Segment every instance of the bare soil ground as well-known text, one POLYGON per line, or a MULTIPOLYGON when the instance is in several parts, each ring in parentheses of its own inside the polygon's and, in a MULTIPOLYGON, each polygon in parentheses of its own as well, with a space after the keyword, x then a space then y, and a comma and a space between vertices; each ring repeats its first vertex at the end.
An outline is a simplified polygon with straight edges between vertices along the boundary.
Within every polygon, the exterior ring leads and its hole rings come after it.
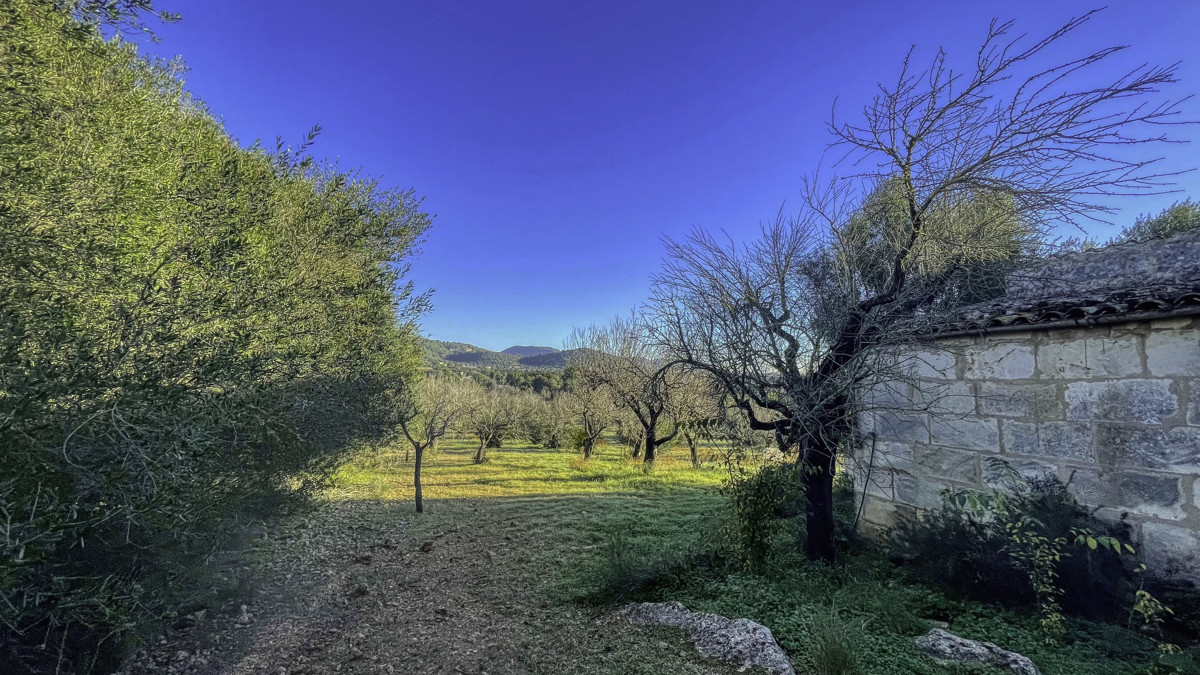
POLYGON ((153 646, 139 654, 123 675, 186 673, 195 675, 441 673, 487 674, 514 673, 733 673, 738 669, 699 657, 681 631, 635 627, 613 617, 610 608, 577 603, 562 581, 597 554, 604 530, 620 519, 638 520, 660 510, 671 496, 622 494, 498 499, 436 500, 421 517, 412 512, 411 502, 335 501, 278 524, 252 548, 254 584, 254 590, 221 611, 189 616, 153 646))

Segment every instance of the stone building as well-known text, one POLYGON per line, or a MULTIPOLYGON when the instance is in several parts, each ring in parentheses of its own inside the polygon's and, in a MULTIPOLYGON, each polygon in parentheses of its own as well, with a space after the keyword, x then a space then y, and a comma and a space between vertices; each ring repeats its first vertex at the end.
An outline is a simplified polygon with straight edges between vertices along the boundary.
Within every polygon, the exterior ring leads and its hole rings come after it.
POLYGON ((1150 566, 1160 574, 1200 581, 1200 230, 1167 239, 1117 245, 1055 258, 1027 277, 1009 280, 1006 297, 967 308, 916 358, 911 380, 894 383, 875 393, 876 408, 862 419, 865 432, 875 432, 859 463, 866 521, 881 526, 891 522, 898 510, 935 507, 944 488, 995 486, 999 478, 985 458, 1000 457, 1025 476, 1051 472, 1067 483, 1082 504, 1097 507, 1099 516, 1128 518, 1150 566))

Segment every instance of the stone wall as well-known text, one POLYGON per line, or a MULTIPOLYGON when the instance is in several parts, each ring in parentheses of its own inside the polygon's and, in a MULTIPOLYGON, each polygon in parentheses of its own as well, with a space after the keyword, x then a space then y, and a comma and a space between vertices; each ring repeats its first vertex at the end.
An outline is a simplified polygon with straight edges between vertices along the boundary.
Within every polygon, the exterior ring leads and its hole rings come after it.
POLYGON ((1200 580, 1200 319, 1187 317, 1073 329, 1033 330, 980 337, 944 339, 914 360, 912 380, 877 388, 868 396, 876 411, 863 416, 864 430, 875 434, 873 445, 862 450, 864 458, 874 456, 869 478, 859 475, 866 489, 864 519, 881 527, 891 522, 897 510, 937 506, 943 488, 1000 485, 984 458, 998 456, 1026 476, 1049 472, 1064 480, 1082 503, 1099 508, 1100 516, 1117 518, 1126 513, 1150 565, 1162 574, 1200 580))

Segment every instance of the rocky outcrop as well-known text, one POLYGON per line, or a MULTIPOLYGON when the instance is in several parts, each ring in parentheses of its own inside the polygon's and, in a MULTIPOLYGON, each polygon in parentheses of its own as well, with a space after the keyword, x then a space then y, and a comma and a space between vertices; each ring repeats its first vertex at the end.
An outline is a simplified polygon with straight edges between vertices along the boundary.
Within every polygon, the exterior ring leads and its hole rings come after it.
POLYGON ((923 651, 936 659, 961 663, 983 663, 1006 669, 1017 675, 1041 675, 1037 668, 1029 658, 1003 649, 992 643, 975 641, 962 638, 942 629, 934 628, 926 635, 916 638, 916 644, 923 651))
POLYGON ((775 640, 770 630, 762 625, 744 618, 732 619, 712 614, 692 612, 679 602, 662 603, 638 603, 627 605, 618 612, 633 624, 670 626, 683 629, 688 633, 698 652, 708 657, 734 663, 744 667, 760 667, 773 675, 795 675, 791 660, 775 640))

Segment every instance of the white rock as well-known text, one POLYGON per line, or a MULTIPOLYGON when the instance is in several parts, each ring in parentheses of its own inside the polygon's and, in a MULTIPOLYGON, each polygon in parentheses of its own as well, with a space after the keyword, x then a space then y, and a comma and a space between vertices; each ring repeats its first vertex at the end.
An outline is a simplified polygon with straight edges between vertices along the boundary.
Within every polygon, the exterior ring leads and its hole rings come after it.
POLYGON ((990 642, 979 642, 962 638, 939 628, 935 628, 925 635, 915 639, 918 648, 936 659, 962 663, 980 663, 989 664, 1009 671, 1018 675, 1042 675, 1030 659, 1022 655, 1005 650, 990 642))
POLYGON ((638 603, 627 605, 618 612, 632 623, 644 625, 662 625, 680 628, 688 632, 698 652, 706 656, 734 663, 744 667, 757 666, 774 675, 796 675, 790 659, 775 640, 770 630, 762 625, 744 618, 733 620, 718 615, 692 612, 679 602, 662 603, 638 603))

